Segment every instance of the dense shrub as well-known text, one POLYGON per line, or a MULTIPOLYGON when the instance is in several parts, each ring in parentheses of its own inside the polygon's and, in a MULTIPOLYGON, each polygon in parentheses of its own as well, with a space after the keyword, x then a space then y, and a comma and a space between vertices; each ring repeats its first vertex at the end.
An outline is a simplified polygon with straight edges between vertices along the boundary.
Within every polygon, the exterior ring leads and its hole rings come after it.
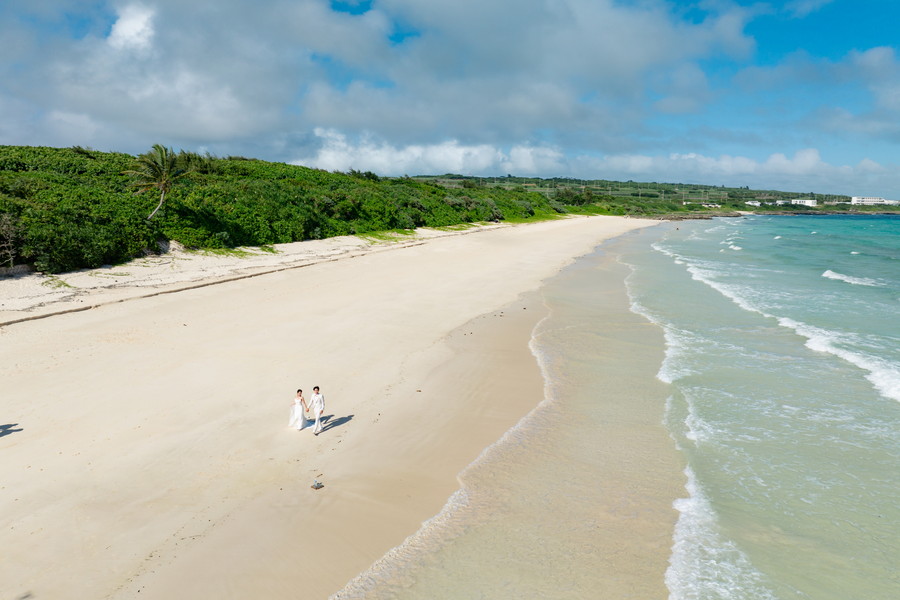
POLYGON ((125 261, 156 247, 160 238, 175 240, 188 247, 213 248, 282 243, 335 236, 425 226, 437 227, 469 222, 549 216, 563 211, 564 201, 551 203, 543 196, 520 187, 514 190, 476 185, 450 189, 437 184, 408 178, 386 179, 369 172, 337 173, 240 157, 220 158, 183 151, 178 155, 182 166, 192 171, 166 195, 166 203, 151 222, 146 219, 160 199, 152 193, 138 194, 124 171, 131 169, 136 157, 87 149, 0 146, 0 209, 8 235, 0 243, 17 262, 28 262, 44 272, 59 272, 125 261))

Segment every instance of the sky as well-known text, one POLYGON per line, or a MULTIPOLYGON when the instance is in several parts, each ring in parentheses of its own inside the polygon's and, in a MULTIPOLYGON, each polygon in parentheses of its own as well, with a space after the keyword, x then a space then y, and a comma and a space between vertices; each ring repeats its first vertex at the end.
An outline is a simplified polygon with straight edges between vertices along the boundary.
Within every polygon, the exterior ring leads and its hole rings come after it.
POLYGON ((455 173, 477 176, 505 175, 668 182, 900 198, 900 33, 900 3, 895 0, 791 0, 783 2, 724 0, 5 0, 0 3, 0 145, 73 146, 138 154, 156 144, 219 156, 243 156, 343 171, 354 169, 388 176, 455 173))

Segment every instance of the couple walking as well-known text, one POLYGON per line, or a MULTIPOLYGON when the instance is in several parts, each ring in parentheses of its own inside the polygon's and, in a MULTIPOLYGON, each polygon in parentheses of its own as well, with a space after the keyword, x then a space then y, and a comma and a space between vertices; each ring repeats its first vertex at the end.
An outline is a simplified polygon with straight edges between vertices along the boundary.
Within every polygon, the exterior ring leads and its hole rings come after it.
POLYGON ((316 385, 313 389, 314 393, 308 406, 303 395, 302 389, 298 389, 294 398, 290 415, 289 426, 294 427, 299 431, 307 427, 308 423, 305 413, 312 410, 315 421, 314 435, 318 435, 322 430, 322 417, 325 405, 324 397, 320 392, 320 388, 316 385))

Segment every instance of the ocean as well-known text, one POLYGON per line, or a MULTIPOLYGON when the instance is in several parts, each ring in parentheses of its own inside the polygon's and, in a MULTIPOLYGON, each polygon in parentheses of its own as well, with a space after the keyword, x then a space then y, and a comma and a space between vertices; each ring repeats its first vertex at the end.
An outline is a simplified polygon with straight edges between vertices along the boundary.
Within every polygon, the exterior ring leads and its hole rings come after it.
MULTIPOLYGON (((662 224, 609 241, 546 283, 542 293, 551 314, 535 328, 531 346, 547 382, 545 401, 460 474, 461 487, 436 517, 336 594, 335 598, 558 598, 667 597, 673 600, 894 599, 900 584, 900 218, 889 216, 755 216, 662 224), (602 335, 612 325, 604 320, 597 266, 612 257, 625 272, 631 319, 658 325, 666 348, 648 375, 660 386, 659 417, 686 466, 676 495, 674 536, 664 541, 669 565, 658 570, 658 592, 608 593, 603 524, 596 511, 610 492, 600 432, 609 427, 609 412, 601 408, 610 382, 599 374, 611 358, 602 335)), ((656 387, 634 391, 655 399, 656 387)))
POLYGON ((672 599, 763 599, 870 600, 896 598, 900 590, 900 243, 900 216, 756 216, 681 223, 668 229, 661 238, 622 257, 634 270, 628 281, 633 309, 664 328, 668 352, 658 378, 673 384, 665 423, 687 459, 688 496, 675 503, 680 513, 666 582, 672 599))

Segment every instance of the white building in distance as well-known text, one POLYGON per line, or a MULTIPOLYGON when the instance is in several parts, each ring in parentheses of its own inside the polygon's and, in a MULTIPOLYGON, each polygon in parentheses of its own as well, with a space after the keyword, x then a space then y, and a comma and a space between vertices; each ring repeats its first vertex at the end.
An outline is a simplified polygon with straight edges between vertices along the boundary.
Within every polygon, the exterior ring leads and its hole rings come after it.
POLYGON ((900 204, 900 201, 890 200, 886 200, 880 197, 861 197, 853 196, 851 199, 851 204, 856 205, 896 205, 900 204))
POLYGON ((798 198, 790 200, 791 205, 801 205, 811 207, 817 206, 817 200, 808 198, 798 198))

